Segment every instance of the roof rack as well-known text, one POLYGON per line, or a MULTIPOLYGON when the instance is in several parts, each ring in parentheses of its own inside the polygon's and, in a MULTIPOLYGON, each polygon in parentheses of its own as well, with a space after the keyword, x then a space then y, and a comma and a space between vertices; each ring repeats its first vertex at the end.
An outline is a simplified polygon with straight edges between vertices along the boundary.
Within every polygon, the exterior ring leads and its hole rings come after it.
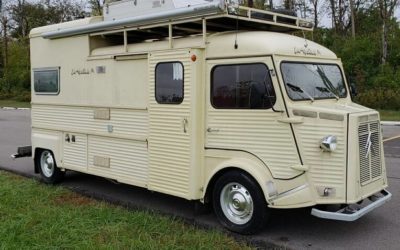
MULTIPOLYGON (((204 38, 209 33, 237 30, 258 31, 271 31, 287 33, 297 31, 312 31, 314 26, 312 22, 293 16, 281 14, 275 12, 256 9, 232 4, 232 0, 202 0, 206 3, 201 3, 184 7, 169 9, 131 17, 121 16, 108 16, 104 21, 83 26, 58 30, 41 34, 45 39, 54 39, 77 35, 100 33, 108 34, 124 31, 125 36, 129 30, 128 36, 124 39, 133 42, 138 42, 151 39, 160 39, 186 36, 197 34, 203 34, 204 38)), ((118 3, 123 4, 129 2, 135 3, 138 0, 123 0, 113 3, 116 7, 118 3)), ((201 0, 194 0, 200 3, 201 0)))

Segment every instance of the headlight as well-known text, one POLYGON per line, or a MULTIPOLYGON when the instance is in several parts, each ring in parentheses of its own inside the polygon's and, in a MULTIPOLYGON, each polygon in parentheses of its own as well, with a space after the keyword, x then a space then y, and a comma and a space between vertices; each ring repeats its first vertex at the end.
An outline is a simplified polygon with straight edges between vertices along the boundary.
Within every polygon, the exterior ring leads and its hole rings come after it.
POLYGON ((326 136, 326 137, 322 139, 320 147, 323 151, 328 152, 332 152, 336 150, 337 146, 337 137, 335 136, 329 135, 331 136, 326 136))

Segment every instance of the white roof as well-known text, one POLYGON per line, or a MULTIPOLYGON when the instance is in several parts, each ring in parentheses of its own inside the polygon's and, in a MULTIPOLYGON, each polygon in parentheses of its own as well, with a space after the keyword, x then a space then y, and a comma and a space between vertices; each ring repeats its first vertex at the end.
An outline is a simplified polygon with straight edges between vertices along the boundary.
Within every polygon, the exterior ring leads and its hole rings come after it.
POLYGON ((249 31, 245 32, 229 32, 212 35, 208 38, 207 53, 206 58, 251 56, 274 55, 297 56, 313 58, 337 59, 336 54, 330 50, 312 41, 296 36, 282 33, 262 31, 249 31), (238 48, 235 50, 235 40, 237 39, 238 48))

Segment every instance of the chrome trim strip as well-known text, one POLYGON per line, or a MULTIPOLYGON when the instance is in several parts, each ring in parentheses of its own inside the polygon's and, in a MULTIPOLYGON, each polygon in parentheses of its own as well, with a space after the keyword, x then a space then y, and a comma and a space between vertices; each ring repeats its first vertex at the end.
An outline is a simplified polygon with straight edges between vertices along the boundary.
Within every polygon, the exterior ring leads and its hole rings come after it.
POLYGON ((278 199, 292 194, 302 190, 308 187, 310 185, 308 184, 303 184, 305 185, 300 186, 284 192, 277 195, 268 201, 273 201, 278 199))

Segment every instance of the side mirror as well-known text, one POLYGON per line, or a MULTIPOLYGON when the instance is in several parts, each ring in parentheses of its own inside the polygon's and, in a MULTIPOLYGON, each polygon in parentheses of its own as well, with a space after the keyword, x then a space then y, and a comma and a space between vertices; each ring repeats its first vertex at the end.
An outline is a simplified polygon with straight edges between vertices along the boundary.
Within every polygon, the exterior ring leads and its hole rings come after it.
POLYGON ((358 94, 357 87, 356 89, 356 84, 354 83, 350 83, 350 87, 351 95, 353 98, 357 96, 358 94))

